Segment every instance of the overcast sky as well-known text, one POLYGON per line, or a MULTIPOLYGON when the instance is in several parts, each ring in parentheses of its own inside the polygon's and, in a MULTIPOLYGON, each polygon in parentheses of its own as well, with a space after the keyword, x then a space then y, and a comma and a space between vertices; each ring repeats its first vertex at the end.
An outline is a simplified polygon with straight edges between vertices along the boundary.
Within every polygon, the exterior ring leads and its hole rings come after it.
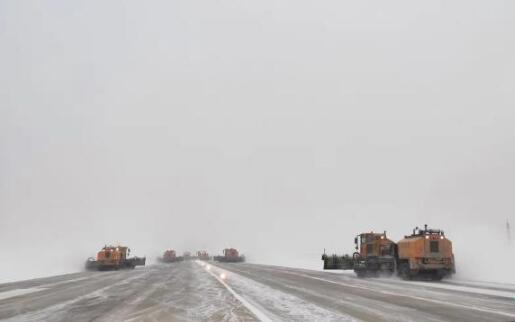
POLYGON ((214 1, 0 1, 0 253, 10 263, 0 265, 2 279, 22 278, 77 269, 105 243, 126 243, 136 254, 154 257, 167 248, 195 251, 202 248, 218 254, 226 246, 237 247, 254 261, 319 267, 322 248, 337 252, 352 251, 353 236, 362 231, 387 230, 395 241, 423 223, 445 230, 454 242, 458 271, 488 279, 488 266, 470 261, 475 254, 509 254, 505 233, 506 219, 515 224, 515 4, 511 1, 214 1))

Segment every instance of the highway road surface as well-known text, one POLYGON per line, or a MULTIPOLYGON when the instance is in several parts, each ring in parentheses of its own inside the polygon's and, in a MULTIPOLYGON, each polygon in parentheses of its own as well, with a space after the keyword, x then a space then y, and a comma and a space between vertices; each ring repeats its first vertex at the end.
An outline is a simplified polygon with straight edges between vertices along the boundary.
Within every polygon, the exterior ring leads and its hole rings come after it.
POLYGON ((0 284, 0 321, 375 321, 515 321, 515 286, 455 281, 433 282, 411 282, 390 278, 359 279, 349 274, 240 263, 228 264, 187 261, 182 263, 153 265, 132 270, 104 272, 85 272, 4 284, 0 284))

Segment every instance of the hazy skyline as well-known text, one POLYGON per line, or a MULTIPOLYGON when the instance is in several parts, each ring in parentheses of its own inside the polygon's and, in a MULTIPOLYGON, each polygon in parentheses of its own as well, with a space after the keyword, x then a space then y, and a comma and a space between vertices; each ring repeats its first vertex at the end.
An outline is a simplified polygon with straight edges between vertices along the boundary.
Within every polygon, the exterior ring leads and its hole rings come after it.
POLYGON ((238 248, 252 261, 321 267, 319 255, 324 247, 331 251, 351 252, 353 236, 362 231, 386 229, 395 241, 424 223, 443 229, 454 243, 458 272, 478 278, 514 280, 502 266, 494 276, 488 269, 490 261, 501 256, 515 262, 505 236, 506 220, 515 221, 515 105, 515 3, 506 1, 409 2, 273 1, 159 1, 142 3, 134 1, 0 1, 0 250, 7 261, 0 269, 0 281, 74 270, 106 243, 125 243, 138 255, 157 256, 166 248, 195 251, 204 248, 217 253, 226 245, 238 248))

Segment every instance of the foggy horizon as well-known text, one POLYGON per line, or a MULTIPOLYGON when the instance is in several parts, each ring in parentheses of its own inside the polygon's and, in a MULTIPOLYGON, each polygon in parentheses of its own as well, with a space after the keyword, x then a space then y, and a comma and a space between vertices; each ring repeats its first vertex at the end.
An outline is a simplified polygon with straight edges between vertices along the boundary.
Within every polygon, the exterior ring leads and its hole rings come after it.
POLYGON ((371 3, 290 1, 237 2, 238 1, 158 1, 149 3, 84 1, 72 2, 0 1, 0 251, 5 259, 0 268, 0 282, 82 271, 85 260, 106 244, 122 244, 152 262, 167 249, 196 252, 203 249, 216 256, 226 247, 238 248, 251 262, 322 269, 321 253, 352 253, 354 236, 362 232, 383 231, 395 242, 410 234, 414 226, 442 229, 453 243, 458 278, 515 283, 511 265, 515 264, 513 240, 508 239, 506 223, 515 223, 515 95, 515 3, 507 2, 456 1, 371 3))

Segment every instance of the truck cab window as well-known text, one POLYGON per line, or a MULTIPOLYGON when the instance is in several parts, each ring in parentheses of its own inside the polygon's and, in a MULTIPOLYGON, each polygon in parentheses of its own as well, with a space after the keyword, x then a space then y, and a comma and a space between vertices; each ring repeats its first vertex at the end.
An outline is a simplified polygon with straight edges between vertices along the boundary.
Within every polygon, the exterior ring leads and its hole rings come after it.
POLYGON ((438 253, 439 251, 439 245, 438 241, 430 241, 430 252, 433 253, 438 253))

